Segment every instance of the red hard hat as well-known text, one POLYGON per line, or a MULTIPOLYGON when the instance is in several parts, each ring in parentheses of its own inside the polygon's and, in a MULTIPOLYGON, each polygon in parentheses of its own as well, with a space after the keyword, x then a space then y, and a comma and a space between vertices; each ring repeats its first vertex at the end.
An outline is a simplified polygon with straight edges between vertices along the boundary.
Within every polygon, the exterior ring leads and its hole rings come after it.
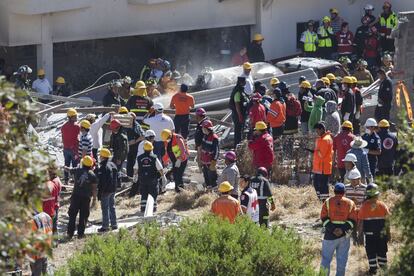
POLYGON ((267 169, 264 167, 260 167, 257 169, 257 173, 260 174, 261 174, 265 177, 267 177, 268 173, 267 169))
POLYGON ((202 127, 204 128, 208 128, 206 129, 212 130, 213 128, 213 124, 210 120, 206 120, 202 123, 202 127))
POLYGON ((206 114, 206 112, 204 108, 198 108, 196 111, 196 115, 199 116, 205 116, 206 114))
POLYGON ((224 158, 227 159, 232 162, 236 161, 237 157, 236 159, 236 153, 233 151, 229 151, 225 153, 224 158))
POLYGON ((110 124, 110 130, 114 130, 121 126, 121 124, 119 120, 117 119, 115 119, 111 121, 110 124))

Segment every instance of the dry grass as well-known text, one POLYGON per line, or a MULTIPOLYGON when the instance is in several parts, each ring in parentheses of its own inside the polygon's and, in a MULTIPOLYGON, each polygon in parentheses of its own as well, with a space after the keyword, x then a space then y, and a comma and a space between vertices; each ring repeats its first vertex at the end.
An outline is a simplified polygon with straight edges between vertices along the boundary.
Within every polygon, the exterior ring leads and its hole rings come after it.
POLYGON ((191 191, 184 190, 175 196, 171 206, 170 210, 184 211, 197 208, 203 208, 210 207, 211 204, 217 196, 216 195, 212 193, 208 193, 191 191))

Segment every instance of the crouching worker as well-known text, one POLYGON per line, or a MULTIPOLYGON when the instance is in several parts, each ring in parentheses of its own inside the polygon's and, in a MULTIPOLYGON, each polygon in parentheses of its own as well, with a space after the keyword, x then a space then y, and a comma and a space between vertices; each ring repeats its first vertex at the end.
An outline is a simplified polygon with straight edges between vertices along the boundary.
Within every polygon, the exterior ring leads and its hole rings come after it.
POLYGON ((154 202, 154 206, 153 211, 155 212, 157 209, 157 198, 159 189, 158 188, 158 179, 160 175, 162 179, 163 185, 166 185, 167 180, 163 172, 163 167, 160 161, 157 157, 153 152, 154 147, 152 143, 148 141, 144 141, 144 153, 138 156, 138 164, 139 178, 141 198, 140 208, 141 212, 145 212, 148 196, 149 195, 153 196, 154 202))
POLYGON ((257 175, 250 180, 250 187, 256 190, 258 196, 259 210, 259 224, 269 227, 269 203, 270 205, 270 211, 274 211, 276 208, 270 187, 270 182, 266 177, 268 176, 268 172, 266 168, 262 167, 257 169, 257 175))
POLYGON ((341 276, 345 275, 346 268, 350 246, 350 237, 352 230, 356 224, 357 218, 357 213, 355 203, 344 196, 345 192, 345 187, 343 183, 337 183, 334 188, 335 195, 329 198, 323 203, 320 217, 323 223, 324 231, 324 238, 322 242, 322 253, 321 270, 323 275, 329 275, 330 270, 330 266, 333 256, 336 250, 336 262, 337 264, 336 275, 341 276))
POLYGON ((211 212, 216 215, 224 219, 229 219, 230 223, 234 223, 236 218, 241 212, 240 202, 230 195, 231 192, 234 188, 229 182, 225 181, 219 185, 218 191, 220 192, 221 196, 212 203, 211 212))
POLYGON ((240 203, 243 214, 246 214, 253 222, 258 223, 259 221, 259 211, 258 204, 259 204, 256 190, 251 187, 250 186, 250 176, 246 175, 245 175, 240 178, 239 182, 239 186, 241 190, 240 203))
POLYGON ((98 229, 98 232, 105 232, 109 230, 109 219, 110 221, 112 230, 118 229, 115 208, 115 191, 116 193, 118 171, 116 165, 112 162, 108 160, 112 155, 109 149, 102 148, 99 153, 101 161, 97 170, 98 186, 98 198, 101 202, 102 218, 102 227, 98 229))
POLYGON ((365 246, 369 264, 369 273, 373 275, 376 274, 378 266, 381 268, 386 268, 387 264, 387 252, 388 250, 387 243, 390 239, 390 229, 386 222, 390 214, 389 210, 385 203, 379 200, 378 199, 380 193, 377 185, 372 183, 367 186, 367 200, 362 205, 358 213, 358 218, 362 223, 362 229, 359 229, 360 232, 364 232, 366 241, 365 246))

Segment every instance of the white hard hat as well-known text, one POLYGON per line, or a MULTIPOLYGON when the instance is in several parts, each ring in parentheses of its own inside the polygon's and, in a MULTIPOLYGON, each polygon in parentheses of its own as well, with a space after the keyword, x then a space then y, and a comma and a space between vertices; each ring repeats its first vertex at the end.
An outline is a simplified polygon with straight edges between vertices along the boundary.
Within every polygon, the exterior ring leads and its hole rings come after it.
POLYGON ((349 172, 347 178, 350 180, 360 179, 361 177, 361 175, 358 169, 355 168, 350 171, 349 172))
POLYGON ((343 161, 354 162, 354 163, 357 162, 357 158, 355 154, 351 153, 347 153, 349 154, 346 154, 345 158, 341 160, 343 161))
POLYGON ((153 106, 153 108, 157 111, 163 111, 164 109, 164 107, 162 103, 155 103, 153 106))
POLYGON ((147 130, 145 133, 145 137, 147 138, 148 137, 155 137, 156 136, 154 131, 150 129, 151 130, 147 130))
POLYGON ((376 127, 378 126, 377 121, 373 118, 368 118, 364 126, 367 127, 376 127))
POLYGON ((367 4, 364 8, 364 10, 368 11, 369 10, 373 11, 374 9, 373 5, 371 4, 367 4))

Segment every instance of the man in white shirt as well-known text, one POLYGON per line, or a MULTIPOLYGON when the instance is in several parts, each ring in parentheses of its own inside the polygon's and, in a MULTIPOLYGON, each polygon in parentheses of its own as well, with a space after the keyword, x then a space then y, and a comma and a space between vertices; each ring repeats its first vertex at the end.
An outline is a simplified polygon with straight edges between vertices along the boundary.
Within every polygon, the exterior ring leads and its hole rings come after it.
POLYGON ((251 77, 252 64, 248 62, 245 62, 243 65, 243 75, 242 73, 240 77, 244 77, 246 78, 245 93, 249 95, 250 96, 254 91, 254 81, 252 75, 251 77))
POLYGON ((52 88, 49 82, 45 77, 45 73, 44 69, 39 69, 37 73, 38 78, 34 81, 32 85, 32 89, 37 92, 43 94, 47 94, 47 95, 51 94, 52 90, 52 88))
POLYGON ((175 126, 173 120, 167 115, 163 113, 164 107, 162 103, 156 103, 152 106, 155 111, 155 116, 149 118, 145 118, 143 122, 148 125, 150 129, 154 131, 155 135, 154 149, 154 153, 161 161, 165 153, 165 147, 164 143, 161 138, 161 133, 164 129, 168 129, 174 132, 175 126))
POLYGON ((89 114, 84 118, 87 120, 91 123, 91 126, 89 132, 92 137, 93 141, 92 154, 95 159, 98 160, 98 151, 102 146, 102 142, 103 132, 102 127, 107 121, 114 112, 110 112, 97 119, 95 114, 89 114))
MULTIPOLYGON (((155 136, 155 132, 154 131, 150 129, 145 132, 145 140, 150 142, 153 143, 154 143, 155 136)), ((144 143, 140 143, 138 146, 137 157, 144 153, 144 143)))

